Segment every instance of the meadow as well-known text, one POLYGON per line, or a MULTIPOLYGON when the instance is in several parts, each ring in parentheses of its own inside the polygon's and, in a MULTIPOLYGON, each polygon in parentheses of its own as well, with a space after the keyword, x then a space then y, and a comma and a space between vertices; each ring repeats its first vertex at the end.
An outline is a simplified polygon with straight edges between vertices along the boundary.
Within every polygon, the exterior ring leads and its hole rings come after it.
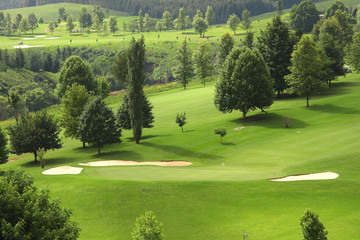
MULTIPOLYGON (((328 239, 352 239, 360 234, 360 208, 359 171, 360 145, 359 98, 360 90, 359 73, 352 73, 335 81, 332 88, 325 88, 310 100, 311 107, 307 108, 305 98, 278 98, 267 112, 255 111, 250 113, 248 119, 243 120, 240 112, 224 114, 218 111, 213 104, 215 80, 202 87, 196 80, 185 90, 178 86, 166 91, 146 91, 154 107, 155 127, 143 130, 143 137, 139 145, 134 144, 131 131, 123 131, 122 143, 105 146, 100 157, 96 155, 98 149, 90 147, 83 149, 80 141, 63 137, 64 148, 54 151, 50 151, 45 155, 46 163, 45 169, 66 165, 78 167, 78 163, 100 160, 167 161, 175 160, 190 161, 194 165, 186 167, 130 166, 124 167, 85 167, 79 175, 48 176, 41 174, 42 170, 38 163, 33 163, 33 155, 11 156, 12 161, 0 166, 1 170, 12 168, 24 168, 33 175, 37 186, 49 188, 53 198, 60 197, 64 207, 73 209, 73 220, 79 223, 82 230, 79 239, 130 239, 136 217, 151 209, 164 224, 166 239, 206 239, 210 240, 225 239, 241 239, 244 231, 248 232, 248 239, 254 240, 273 239, 293 240, 301 238, 299 220, 307 207, 320 214, 320 220, 329 232, 328 239), (289 175, 321 172, 332 171, 341 175, 335 180, 288 182, 271 182, 267 180, 289 175), (188 122, 184 127, 184 134, 175 123, 176 114, 186 111, 188 122), (224 144, 220 144, 220 138, 212 131, 219 127, 227 128, 228 135, 223 138, 224 144), (284 127, 284 117, 290 118, 289 128, 284 127)), ((122 47, 132 37, 141 35, 126 33, 124 41, 120 31, 117 36, 105 36, 96 43, 97 33, 72 36, 74 45, 91 44, 106 44, 110 47, 122 47)), ((171 31, 162 33, 159 40, 156 33, 144 33, 147 46, 161 41, 181 41, 180 37, 191 36, 191 43, 202 40, 197 35, 171 31)), ((68 44, 70 37, 68 33, 58 32, 53 35, 61 38, 53 40, 30 40, 32 45, 44 45, 50 47, 68 44)), ((213 37, 208 40, 215 42, 228 28, 222 24, 211 28, 206 35, 213 37)), ((121 102, 122 94, 107 97, 110 106, 115 112, 121 102)), ((263 18, 252 22, 255 33, 271 19, 263 18)), ((1 37, 2 46, 10 48, 20 39, 1 37)), ((49 109, 58 118, 61 114, 60 105, 49 109)), ((45 34, 46 25, 41 25, 35 35, 45 34)), ((236 38, 238 45, 243 31, 236 38)), ((12 120, 2 123, 7 126, 12 120)))

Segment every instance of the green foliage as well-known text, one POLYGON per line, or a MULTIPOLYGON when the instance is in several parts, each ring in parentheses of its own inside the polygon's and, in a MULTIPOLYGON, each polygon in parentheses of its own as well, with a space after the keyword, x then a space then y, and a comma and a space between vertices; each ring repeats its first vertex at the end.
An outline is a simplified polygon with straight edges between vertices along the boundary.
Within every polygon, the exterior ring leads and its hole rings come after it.
POLYGON ((321 87, 323 78, 323 72, 322 74, 323 64, 320 57, 321 51, 310 37, 304 35, 296 46, 291 59, 292 65, 290 68, 291 73, 285 77, 290 87, 290 91, 300 95, 305 95, 307 100, 307 107, 309 107, 309 100, 311 95, 313 94, 321 87))
POLYGON ((71 86, 67 86, 67 90, 62 98, 63 107, 62 110, 62 116, 60 121, 61 125, 64 129, 64 136, 74 138, 79 138, 78 132, 79 124, 80 117, 85 108, 86 104, 91 100, 92 94, 87 91, 83 85, 79 85, 76 83, 71 86))
POLYGON ((152 211, 148 211, 143 215, 136 219, 135 227, 132 233, 132 239, 135 240, 162 240, 164 239, 163 228, 163 224, 157 220, 157 218, 152 211))
POLYGON ((199 33, 200 35, 201 38, 204 32, 205 33, 207 30, 208 26, 207 22, 203 19, 201 11, 198 10, 198 14, 194 16, 192 25, 193 25, 195 32, 199 33))
POLYGON ((1 226, 0 239, 20 239, 24 240, 37 239, 53 239, 74 240, 79 237, 80 229, 76 223, 69 220, 72 214, 70 210, 60 207, 60 199, 51 200, 49 190, 43 189, 39 191, 33 184, 33 178, 23 170, 7 170, 0 182, 0 198, 1 206, 0 210, 1 222, 1 226))
POLYGON ((336 1, 329 6, 326 10, 324 14, 324 18, 327 19, 335 15, 336 11, 338 11, 338 10, 346 12, 347 11, 345 5, 340 1, 338 0, 336 1))
POLYGON ((253 47, 254 39, 254 34, 251 30, 247 30, 245 34, 244 45, 245 46, 251 49, 253 47))
POLYGON ((142 33, 143 31, 144 21, 143 17, 144 19, 143 15, 142 10, 139 10, 138 24, 138 28, 142 33))
POLYGON ((327 240, 327 236, 326 236, 328 233, 325 229, 324 225, 319 221, 319 215, 313 212, 309 209, 307 209, 304 214, 304 216, 300 218, 300 225, 302 230, 303 240, 327 240))
POLYGON ((229 33, 224 33, 221 38, 219 48, 219 65, 221 66, 224 62, 227 56, 228 56, 232 49, 234 45, 234 40, 233 36, 229 33))
POLYGON ((222 136, 223 137, 227 135, 227 132, 225 128, 216 128, 218 129, 214 129, 214 133, 217 135, 220 135, 220 140, 221 144, 223 144, 222 140, 222 136))
POLYGON ((186 17, 185 13, 184 8, 180 8, 179 11, 178 26, 178 30, 181 30, 182 31, 186 29, 186 17))
POLYGON ((117 30, 118 30, 117 21, 116 17, 115 16, 111 16, 109 19, 109 26, 110 32, 114 35, 117 30))
POLYGON ((48 28, 51 33, 52 36, 55 29, 55 23, 54 22, 50 22, 48 25, 48 28))
POLYGON ((242 22, 241 22, 243 26, 244 29, 246 30, 250 28, 251 27, 250 10, 249 12, 246 8, 244 11, 243 9, 242 16, 242 22))
POLYGON ((97 85, 96 94, 102 98, 103 99, 107 98, 109 96, 110 90, 110 85, 106 78, 104 77, 100 77, 96 79, 97 85))
POLYGON ((63 20, 66 20, 65 14, 66 16, 65 12, 65 8, 64 7, 60 7, 58 10, 59 14, 59 18, 63 20))
POLYGON ((187 124, 187 119, 185 111, 182 115, 180 112, 180 114, 178 113, 176 117, 175 122, 178 124, 179 128, 180 126, 183 133, 183 126, 187 124))
POLYGON ((230 29, 233 31, 234 31, 234 35, 236 35, 236 30, 238 27, 240 23, 241 22, 239 18, 236 14, 234 14, 230 15, 230 16, 227 23, 228 24, 230 29))
POLYGON ((215 14, 211 6, 207 6, 207 10, 205 16, 205 20, 208 26, 211 27, 211 26, 215 21, 215 14))
POLYGON ((44 157, 46 153, 45 149, 43 148, 39 149, 37 152, 37 156, 38 154, 40 164, 42 168, 44 168, 46 163, 45 159, 44 158, 44 157))
POLYGON ((20 115, 24 108, 23 102, 20 94, 16 91, 10 91, 8 95, 8 102, 12 115, 15 119, 17 123, 18 120, 18 116, 20 115))
POLYGON ((24 99, 25 103, 26 106, 29 111, 38 111, 54 104, 58 103, 58 99, 55 97, 54 93, 49 91, 47 92, 42 89, 42 88, 39 87, 32 90, 27 91, 24 95, 24 99))
POLYGON ((116 77, 118 81, 124 84, 126 84, 126 77, 128 72, 127 63, 127 52, 125 51, 117 55, 113 68, 113 73, 115 77, 116 77))
POLYGON ((234 48, 224 63, 220 78, 216 86, 215 97, 214 102, 219 111, 226 112, 231 112, 234 110, 240 110, 243 114, 243 118, 246 118, 246 114, 251 110, 255 110, 256 108, 263 109, 271 106, 273 102, 273 91, 271 78, 265 62, 260 52, 256 49, 252 50, 248 48, 238 49, 240 48, 234 48))
POLYGON ((50 149, 58 149, 62 147, 61 141, 59 137, 60 129, 57 124, 57 122, 53 120, 53 116, 49 115, 44 111, 43 111, 32 114, 28 113, 21 115, 17 123, 13 125, 9 126, 8 130, 10 139, 11 152, 17 154, 17 155, 25 153, 33 153, 35 157, 35 161, 37 161, 37 152, 40 148, 44 148, 46 151, 50 149))
POLYGON ((115 117, 112 111, 100 97, 96 97, 96 98, 92 100, 86 105, 84 110, 80 117, 78 131, 78 135, 81 141, 89 143, 91 145, 97 146, 98 150, 98 155, 101 155, 100 149, 103 145, 122 142, 120 141, 121 134, 121 130, 119 126, 116 122, 115 117))
POLYGON ((296 30, 300 30, 304 32, 309 32, 312 30, 313 26, 319 19, 319 13, 314 3, 310 0, 305 0, 307 1, 302 1, 299 5, 295 5, 291 8, 290 17, 290 26, 296 30))
POLYGON ((360 71, 360 32, 356 32, 353 37, 353 41, 348 52, 347 57, 349 64, 351 64, 351 67, 358 71, 360 71))
POLYGON ((165 11, 163 14, 162 19, 164 25, 166 29, 167 31, 168 29, 168 31, 172 29, 173 25, 173 19, 172 15, 169 11, 165 11))
POLYGON ((98 3, 97 2, 94 6, 93 13, 94 19, 96 15, 97 16, 99 20, 100 23, 103 23, 105 16, 105 14, 102 9, 98 3))
POLYGON ((86 28, 89 30, 93 23, 93 21, 90 13, 88 13, 87 8, 83 7, 82 7, 80 11, 78 21, 79 21, 79 25, 81 29, 82 33, 86 28))
POLYGON ((6 134, 2 128, 0 126, 0 163, 6 163, 8 159, 9 150, 8 149, 8 140, 6 134))
POLYGON ((131 121, 131 125, 133 132, 133 136, 136 144, 139 144, 141 137, 142 133, 143 117, 142 111, 143 105, 143 86, 145 79, 143 71, 145 56, 145 40, 143 36, 137 41, 133 37, 130 43, 127 53, 127 59, 128 57, 127 66, 128 70, 127 79, 127 89, 129 96, 129 113, 131 121))
POLYGON ((30 13, 28 16, 28 22, 31 28, 32 32, 33 35, 33 32, 34 28, 38 27, 37 26, 37 22, 38 22, 37 18, 34 13, 30 13))
POLYGON ((66 24, 66 29, 68 32, 69 30, 70 36, 73 29, 74 29, 75 25, 73 22, 73 17, 74 16, 70 15, 68 17, 67 15, 66 24))
POLYGON ((211 76, 214 70, 214 68, 212 62, 213 57, 212 55, 211 46, 206 42, 201 42, 198 48, 194 53, 193 58, 194 65, 195 67, 195 71, 200 77, 203 85, 205 85, 206 77, 207 77, 211 76))
MULTIPOLYGON (((130 100, 128 94, 124 94, 123 101, 117 112, 117 118, 119 125, 121 129, 129 130, 132 129, 131 124, 131 120, 129 111, 130 107, 130 100)), ((143 116, 142 127, 145 128, 153 128, 154 116, 152 112, 153 107, 147 97, 143 94, 142 97, 142 118, 143 116)))
POLYGON ((191 51, 187 45, 187 41, 185 38, 182 44, 178 50, 176 57, 177 63, 173 69, 172 69, 175 79, 181 83, 184 87, 185 90, 187 88, 186 87, 190 80, 193 74, 193 69, 191 57, 192 54, 191 51))
POLYGON ((274 88, 277 92, 279 97, 282 92, 288 87, 285 81, 284 77, 290 73, 289 68, 291 64, 291 55, 294 47, 295 41, 294 37, 291 34, 287 24, 282 22, 281 18, 278 16, 273 18, 271 22, 267 24, 266 29, 260 32, 260 36, 258 38, 258 46, 259 50, 263 56, 266 63, 269 68, 270 74, 274 82, 274 88))
POLYGON ((94 91, 96 88, 96 82, 94 79, 89 65, 85 64, 82 59, 78 56, 72 56, 67 59, 62 68, 60 72, 59 81, 60 86, 58 91, 59 97, 63 96, 68 86, 70 86, 76 83, 80 84, 85 86, 88 91, 94 91))

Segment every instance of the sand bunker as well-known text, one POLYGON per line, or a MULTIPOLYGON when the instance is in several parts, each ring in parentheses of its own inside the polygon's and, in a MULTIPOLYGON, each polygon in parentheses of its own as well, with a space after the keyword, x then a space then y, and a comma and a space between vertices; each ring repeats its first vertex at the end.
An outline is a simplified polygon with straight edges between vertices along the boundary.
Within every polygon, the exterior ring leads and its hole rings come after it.
POLYGON ((36 38, 44 38, 46 36, 44 35, 41 35, 37 36, 33 36, 36 38))
POLYGON ((40 47, 44 47, 44 45, 28 46, 30 45, 20 45, 18 46, 12 46, 15 48, 29 48, 40 47))
POLYGON ((33 40, 37 38, 35 38, 23 38, 23 40, 33 40))
POLYGON ((191 162, 179 161, 164 161, 144 162, 129 161, 119 160, 109 160, 107 161, 97 161, 85 163, 81 163, 78 165, 87 166, 131 166, 146 165, 165 166, 188 166, 193 164, 191 162))
POLYGON ((55 39, 59 39, 61 37, 51 37, 49 38, 45 38, 43 39, 50 40, 55 39))
POLYGON ((232 130, 236 131, 240 131, 246 127, 244 126, 238 126, 240 127, 236 127, 232 130))
POLYGON ((56 175, 73 174, 80 174, 83 169, 84 168, 77 167, 65 166, 61 166, 59 167, 53 168, 43 171, 42 174, 49 175, 56 175))
POLYGON ((316 180, 326 180, 335 179, 339 177, 339 174, 332 172, 323 172, 321 173, 317 173, 300 175, 286 176, 288 177, 274 179, 270 179, 270 181, 286 182, 289 181, 297 181, 316 180))

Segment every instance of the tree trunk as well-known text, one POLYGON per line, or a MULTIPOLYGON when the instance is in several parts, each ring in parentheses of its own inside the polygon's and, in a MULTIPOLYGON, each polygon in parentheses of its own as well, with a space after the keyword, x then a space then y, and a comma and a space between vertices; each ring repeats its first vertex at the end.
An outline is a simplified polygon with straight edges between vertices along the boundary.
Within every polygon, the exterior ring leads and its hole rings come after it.
POLYGON ((330 89, 331 87, 331 80, 329 80, 329 84, 328 85, 330 89))
POLYGON ((280 98, 280 90, 278 90, 277 93, 277 98, 280 98))
POLYGON ((221 144, 223 144, 222 140, 222 136, 221 138, 220 136, 221 144))
POLYGON ((34 151, 34 158, 35 156, 34 162, 37 162, 37 151, 34 151))
POLYGON ((184 90, 186 90, 186 84, 182 85, 184 86, 184 90))
POLYGON ((183 127, 181 127, 182 131, 183 134, 183 127))
POLYGON ((306 98, 307 100, 307 107, 309 107, 309 96, 307 94, 306 98))
POLYGON ((83 144, 83 148, 86 148, 85 143, 84 141, 83 144))
POLYGON ((98 155, 101 155, 100 146, 98 143, 98 155))
POLYGON ((246 118, 247 111, 243 111, 243 119, 247 119, 246 118))

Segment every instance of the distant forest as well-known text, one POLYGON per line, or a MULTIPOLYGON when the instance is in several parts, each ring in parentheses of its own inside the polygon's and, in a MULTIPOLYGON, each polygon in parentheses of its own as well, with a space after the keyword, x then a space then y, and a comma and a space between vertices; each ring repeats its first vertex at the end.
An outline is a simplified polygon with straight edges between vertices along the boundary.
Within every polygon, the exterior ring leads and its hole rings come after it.
MULTIPOLYGON (((230 15, 234 13, 241 17, 242 11, 247 8, 250 11, 252 16, 276 10, 275 4, 277 0, 11 0, 13 1, 5 0, 0 0, 0 10, 4 9, 43 5, 51 3, 67 2, 85 4, 92 4, 99 3, 102 7, 129 13, 131 15, 137 15, 140 9, 144 13, 148 13, 153 18, 161 18, 164 11, 170 11, 175 19, 177 17, 179 9, 183 7, 185 9, 186 15, 194 16, 198 9, 205 13, 208 5, 212 7, 216 15, 216 23, 225 23, 228 19, 230 15)), ((290 8, 295 4, 299 3, 303 0, 283 0, 284 8, 290 8)))

